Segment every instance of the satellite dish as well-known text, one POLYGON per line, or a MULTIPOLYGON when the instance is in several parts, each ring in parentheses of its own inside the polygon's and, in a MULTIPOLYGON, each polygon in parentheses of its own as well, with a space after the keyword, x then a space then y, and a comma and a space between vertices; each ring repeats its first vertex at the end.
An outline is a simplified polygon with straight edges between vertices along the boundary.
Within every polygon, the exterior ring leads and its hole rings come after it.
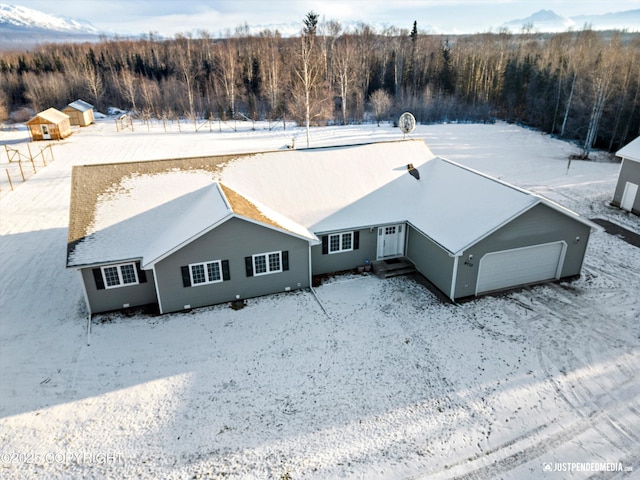
POLYGON ((405 112, 400 116, 399 121, 399 127, 403 133, 405 135, 414 131, 416 127, 416 121, 414 116, 410 112, 405 112))

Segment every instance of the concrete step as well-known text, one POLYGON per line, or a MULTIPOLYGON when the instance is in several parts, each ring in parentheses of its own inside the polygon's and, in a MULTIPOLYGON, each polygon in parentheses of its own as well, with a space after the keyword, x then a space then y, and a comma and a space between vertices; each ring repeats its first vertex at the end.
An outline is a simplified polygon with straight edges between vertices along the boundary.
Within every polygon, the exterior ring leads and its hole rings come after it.
POLYGON ((416 273, 416 271, 415 267, 405 267, 405 268, 389 270, 387 271, 383 271, 378 274, 379 277, 384 279, 385 278, 416 273))
POLYGON ((394 276, 410 274, 416 272, 415 266, 407 258, 401 257, 403 258, 393 259, 389 261, 382 260, 373 262, 372 267, 374 274, 381 278, 386 278, 394 276))

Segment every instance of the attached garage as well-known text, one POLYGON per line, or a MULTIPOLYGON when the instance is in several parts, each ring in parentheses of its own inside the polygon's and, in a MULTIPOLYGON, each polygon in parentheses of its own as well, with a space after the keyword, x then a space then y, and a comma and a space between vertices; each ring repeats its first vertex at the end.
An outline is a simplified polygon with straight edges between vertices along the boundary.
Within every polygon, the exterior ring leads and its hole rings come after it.
POLYGON ((480 261, 476 291, 476 295, 488 292, 517 286, 542 282, 559 278, 561 274, 566 246, 565 242, 560 241, 545 244, 488 253, 484 255, 480 261))

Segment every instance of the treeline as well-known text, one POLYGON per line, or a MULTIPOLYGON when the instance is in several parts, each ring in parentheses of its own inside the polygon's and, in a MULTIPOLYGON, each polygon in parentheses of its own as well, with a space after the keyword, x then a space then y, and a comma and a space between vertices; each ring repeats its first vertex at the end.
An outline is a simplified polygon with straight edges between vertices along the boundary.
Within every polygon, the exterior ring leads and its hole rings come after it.
POLYGON ((596 32, 589 29, 555 34, 541 34, 500 32, 458 36, 420 34, 415 23, 411 31, 391 28, 380 33, 363 24, 354 31, 345 32, 337 21, 317 23, 317 15, 310 13, 298 37, 283 38, 277 31, 266 30, 257 35, 250 35, 246 27, 223 39, 212 39, 206 32, 160 40, 149 35, 139 40, 118 39, 92 44, 46 44, 27 52, 0 52, 0 117, 26 106, 38 111, 52 106, 60 108, 79 97, 93 104, 100 112, 113 105, 143 116, 196 119, 241 117, 276 120, 283 117, 312 125, 356 123, 397 118, 404 111, 411 111, 419 122, 506 120, 523 124, 579 142, 587 156, 593 146, 615 151, 640 134, 640 35, 620 32, 596 32))

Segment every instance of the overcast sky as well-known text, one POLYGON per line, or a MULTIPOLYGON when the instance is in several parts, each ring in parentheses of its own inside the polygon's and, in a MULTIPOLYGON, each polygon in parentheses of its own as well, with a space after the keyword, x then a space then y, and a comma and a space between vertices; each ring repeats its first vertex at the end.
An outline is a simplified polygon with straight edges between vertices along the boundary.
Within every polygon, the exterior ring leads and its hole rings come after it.
POLYGON ((468 33, 494 31, 506 21, 525 18, 542 9, 549 9, 560 15, 570 16, 608 13, 640 8, 640 0, 389 0, 56 0, 6 0, 1 3, 14 4, 48 13, 86 20, 102 31, 124 35, 152 32, 167 36, 183 33, 205 30, 215 36, 243 25, 272 27, 279 24, 302 24, 303 17, 312 10, 319 14, 321 20, 336 20, 344 24, 361 21, 375 27, 384 25, 410 29, 415 19, 420 29, 448 33, 468 33))

